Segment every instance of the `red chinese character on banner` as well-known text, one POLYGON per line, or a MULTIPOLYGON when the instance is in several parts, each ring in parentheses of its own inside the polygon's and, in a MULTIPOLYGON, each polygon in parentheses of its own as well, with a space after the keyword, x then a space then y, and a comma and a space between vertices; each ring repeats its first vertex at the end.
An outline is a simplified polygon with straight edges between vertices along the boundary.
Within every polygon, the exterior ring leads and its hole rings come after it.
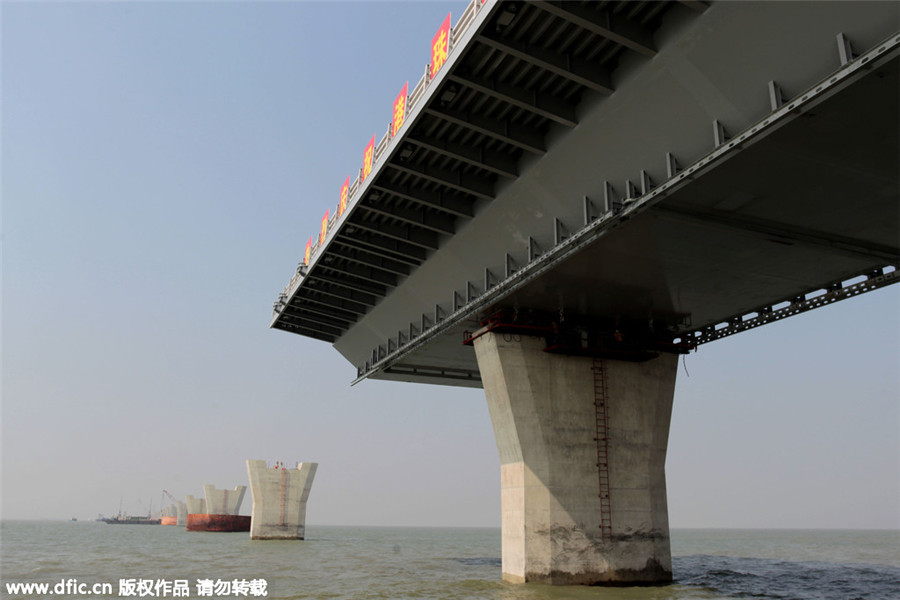
POLYGON ((400 93, 395 100, 393 107, 393 118, 392 122, 391 137, 395 136, 397 132, 403 124, 405 117, 407 102, 408 86, 408 82, 406 82, 400 93))
POLYGON ((372 170, 374 156, 375 136, 373 135, 371 140, 367 146, 364 153, 364 161, 362 175, 362 182, 366 179, 372 170))
POLYGON ((321 230, 319 243, 320 245, 324 242, 327 232, 329 213, 327 209, 322 221, 321 230))
POLYGON ((348 197, 349 187, 349 183, 350 179, 349 175, 341 188, 340 196, 339 209, 339 216, 342 215, 346 208, 348 197))
POLYGON ((310 262, 311 249, 312 245, 312 238, 311 236, 306 245, 304 261, 304 264, 308 266, 310 262))
POLYGON ((430 78, 433 79, 435 75, 447 59, 449 48, 450 28, 451 14, 449 13, 438 31, 433 38, 431 48, 431 63, 430 78))

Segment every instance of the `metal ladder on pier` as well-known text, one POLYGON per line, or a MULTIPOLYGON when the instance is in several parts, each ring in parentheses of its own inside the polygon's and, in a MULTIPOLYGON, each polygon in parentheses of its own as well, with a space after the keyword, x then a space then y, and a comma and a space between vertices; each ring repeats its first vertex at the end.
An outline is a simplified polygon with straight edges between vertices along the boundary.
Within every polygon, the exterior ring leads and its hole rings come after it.
POLYGON ((280 506, 280 524, 283 528, 285 525, 286 502, 287 488, 287 471, 282 465, 281 472, 280 506))
POLYGON ((596 426, 597 462, 599 485, 601 540, 609 540, 611 536, 611 517, 608 451, 608 400, 606 371, 603 359, 597 358, 593 361, 594 400, 596 419, 596 426))

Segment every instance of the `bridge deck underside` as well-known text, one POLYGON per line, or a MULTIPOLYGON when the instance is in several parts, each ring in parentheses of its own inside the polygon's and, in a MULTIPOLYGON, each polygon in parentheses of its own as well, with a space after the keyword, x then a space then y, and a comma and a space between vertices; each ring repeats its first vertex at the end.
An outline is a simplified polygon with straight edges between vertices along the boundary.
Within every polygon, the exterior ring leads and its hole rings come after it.
POLYGON ((773 303, 896 261, 900 217, 898 136, 889 132, 900 131, 900 89, 895 61, 747 149, 660 201, 648 211, 608 235, 514 295, 519 304, 558 311, 561 299, 574 313, 615 314, 638 319, 667 312, 675 325, 681 315, 689 315, 694 326, 717 322, 735 314, 773 303))
POLYGON ((374 378, 480 385, 474 353, 462 343, 465 330, 478 329, 480 319, 498 309, 520 310, 527 308, 557 312, 562 308, 568 317, 613 315, 633 319, 668 320, 672 329, 685 331, 709 325, 823 288, 877 268, 897 263, 900 216, 900 137, 900 82, 895 59, 692 181, 505 298, 389 366, 374 378))
MULTIPOLYGON (((837 299, 841 282, 900 264, 900 106, 898 4, 881 2, 823 3, 492 2, 476 6, 468 27, 458 27, 447 62, 410 107, 406 122, 396 137, 383 139, 371 175, 352 190, 347 208, 317 242, 308 265, 302 263, 276 304, 271 327, 329 342, 366 377, 481 386, 473 348, 463 345, 464 334, 498 311, 518 315, 521 310, 598 329, 623 322, 667 339, 703 343, 774 319, 772 307, 791 299, 798 308, 826 287, 837 299)), ((881 281, 900 280, 894 272, 881 281)))

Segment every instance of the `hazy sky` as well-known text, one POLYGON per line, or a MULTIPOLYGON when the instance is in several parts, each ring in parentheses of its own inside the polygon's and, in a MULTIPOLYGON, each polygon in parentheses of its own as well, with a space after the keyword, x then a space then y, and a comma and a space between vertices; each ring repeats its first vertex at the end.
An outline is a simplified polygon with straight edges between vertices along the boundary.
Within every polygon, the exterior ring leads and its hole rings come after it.
MULTIPOLYGON (((159 505, 163 488, 177 496, 200 495, 205 482, 224 488, 247 483, 245 459, 320 462, 308 507, 308 524, 500 526, 499 463, 483 391, 370 381, 349 387, 356 370, 326 343, 268 329, 272 304, 289 279, 326 210, 337 205, 341 183, 360 168, 367 140, 387 130, 393 100, 407 80, 414 87, 429 60, 429 41, 449 11, 455 24, 465 2, 291 2, 0 3, 2 69, 2 518, 89 518, 123 509, 136 514, 159 505)), ((671 526, 900 528, 900 379, 899 285, 701 347, 680 366, 667 467, 671 526)))

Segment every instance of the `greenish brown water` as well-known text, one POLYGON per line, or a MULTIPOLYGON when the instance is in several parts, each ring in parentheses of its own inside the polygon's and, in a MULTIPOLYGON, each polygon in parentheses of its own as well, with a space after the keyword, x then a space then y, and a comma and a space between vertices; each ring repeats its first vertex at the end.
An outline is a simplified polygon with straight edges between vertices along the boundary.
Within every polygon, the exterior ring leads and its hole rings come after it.
MULTIPOLYGON (((394 528, 309 526, 306 541, 249 541, 247 533, 207 533, 160 526, 114 526, 91 522, 3 521, 0 531, 2 545, 1 598, 37 598, 41 595, 9 594, 6 584, 28 582, 55 584, 71 579, 87 584, 110 583, 114 593, 95 597, 122 597, 119 580, 189 581, 190 598, 200 598, 196 585, 198 579, 227 582, 265 579, 268 599, 431 599, 548 600, 571 599, 634 600, 756 598, 778 598, 804 600, 844 599, 887 600, 900 597, 900 531, 674 530, 672 534, 674 585, 645 588, 596 588, 506 584, 501 581, 499 529, 394 528)), ((54 594, 54 598, 86 598, 90 595, 54 594)), ((211 597, 238 598, 233 592, 211 597)), ((174 597, 160 593, 143 597, 174 597)))

